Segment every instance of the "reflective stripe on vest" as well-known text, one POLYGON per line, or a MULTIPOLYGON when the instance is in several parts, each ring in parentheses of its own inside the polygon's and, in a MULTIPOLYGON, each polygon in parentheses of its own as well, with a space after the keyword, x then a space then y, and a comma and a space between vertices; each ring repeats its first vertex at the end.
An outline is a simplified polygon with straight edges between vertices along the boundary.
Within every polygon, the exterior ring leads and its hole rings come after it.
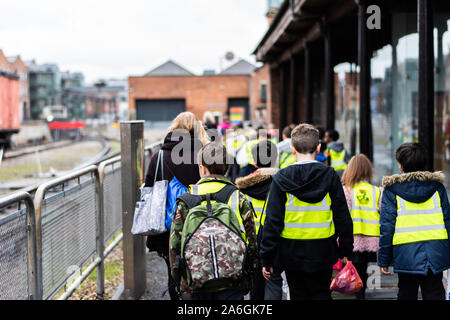
POLYGON ((285 213, 284 228, 281 234, 281 237, 289 239, 296 239, 300 240, 305 239, 317 239, 328 238, 335 234, 335 230, 331 208, 331 199, 328 193, 321 202, 315 203, 309 203, 302 201, 291 194, 287 193, 286 209, 285 213))
POLYGON ((287 167, 291 165, 296 162, 296 156, 293 154, 292 153, 282 152, 280 158, 280 163, 279 168, 282 169, 287 167))
POLYGON ((346 162, 345 161, 345 155, 346 151, 344 150, 340 152, 337 152, 332 149, 328 148, 328 152, 330 153, 331 163, 331 168, 332 166, 335 170, 336 171, 345 170, 347 166, 346 162))
POLYGON ((256 218, 254 218, 254 222, 256 231, 256 234, 258 234, 260 227, 264 225, 265 218, 266 216, 265 211, 263 215, 264 204, 267 202, 264 200, 259 200, 246 195, 246 198, 251 202, 256 215, 256 218))
MULTIPOLYGON (((216 182, 210 181, 212 182, 205 182, 200 184, 190 185, 190 193, 196 195, 201 195, 209 193, 215 193, 221 190, 225 185, 224 183, 220 182, 216 182)), ((245 233, 245 229, 239 208, 239 190, 236 190, 230 197, 227 203, 232 209, 236 214, 239 224, 239 228, 244 240, 247 241, 247 238, 245 233)), ((202 204, 207 204, 205 200, 202 204)))
POLYGON ((380 189, 366 182, 361 182, 356 184, 355 184, 351 190, 352 206, 351 211, 351 215, 353 222, 353 233, 368 236, 380 236, 380 224, 379 205, 380 189))
POLYGON ((445 227, 443 214, 440 201, 439 193, 436 191, 432 197, 423 203, 415 203, 406 201, 397 195, 397 215, 395 228, 395 232, 393 238, 393 245, 434 240, 444 240, 449 238, 445 227))

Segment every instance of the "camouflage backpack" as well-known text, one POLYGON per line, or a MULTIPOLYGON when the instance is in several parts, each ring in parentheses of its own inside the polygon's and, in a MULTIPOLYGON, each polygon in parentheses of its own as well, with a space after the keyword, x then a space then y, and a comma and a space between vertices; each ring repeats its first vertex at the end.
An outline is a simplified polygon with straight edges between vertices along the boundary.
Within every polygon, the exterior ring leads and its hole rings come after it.
POLYGON ((190 208, 184 223, 181 238, 181 253, 182 271, 185 275, 187 285, 194 290, 212 290, 225 281, 239 281, 244 275, 247 261, 246 257, 247 253, 246 243, 242 237, 239 227, 239 223, 236 214, 227 203, 232 193, 237 190, 235 186, 227 185, 217 193, 202 195, 194 195, 187 193, 178 198, 190 208), (206 205, 202 204, 206 200, 206 205))

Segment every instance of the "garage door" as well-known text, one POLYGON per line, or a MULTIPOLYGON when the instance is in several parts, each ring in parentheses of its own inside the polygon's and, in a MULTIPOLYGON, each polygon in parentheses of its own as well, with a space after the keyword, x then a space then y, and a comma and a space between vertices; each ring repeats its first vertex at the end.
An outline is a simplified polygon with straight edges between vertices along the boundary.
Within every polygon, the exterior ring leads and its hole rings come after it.
POLYGON ((151 122, 166 122, 171 121, 180 113, 186 111, 185 100, 183 99, 169 99, 165 100, 136 100, 136 114, 137 120, 145 120, 151 122))

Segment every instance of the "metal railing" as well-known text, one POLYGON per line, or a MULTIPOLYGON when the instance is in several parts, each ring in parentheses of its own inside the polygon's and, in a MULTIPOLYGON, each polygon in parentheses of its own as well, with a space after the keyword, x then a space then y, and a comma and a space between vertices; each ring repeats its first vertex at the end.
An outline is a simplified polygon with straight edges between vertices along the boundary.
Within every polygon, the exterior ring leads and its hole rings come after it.
MULTIPOLYGON (((0 209, 13 206, 17 206, 14 212, 0 219, 0 299, 52 299, 58 295, 58 299, 67 299, 93 271, 97 268, 97 297, 103 299, 105 288, 104 260, 122 239, 121 156, 116 156, 105 160, 97 165, 92 165, 40 185, 34 192, 34 201, 29 192, 21 191, 0 199, 0 209), (21 207, 21 203, 25 203, 25 207, 21 207)), ((145 171, 153 153, 161 147, 161 141, 145 147, 145 171)))
POLYGON ((17 210, 13 213, 0 219, 0 257, 1 261, 0 268, 0 299, 4 300, 21 299, 42 299, 40 284, 38 280, 39 266, 37 258, 35 213, 33 201, 29 193, 20 191, 8 196, 0 199, 0 208, 17 205, 17 210), (23 201, 25 204, 25 208, 20 208, 23 201))

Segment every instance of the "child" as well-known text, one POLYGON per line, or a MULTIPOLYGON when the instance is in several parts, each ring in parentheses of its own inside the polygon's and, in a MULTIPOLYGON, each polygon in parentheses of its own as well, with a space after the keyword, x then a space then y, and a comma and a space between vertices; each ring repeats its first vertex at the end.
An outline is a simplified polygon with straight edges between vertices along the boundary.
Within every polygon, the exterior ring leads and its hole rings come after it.
POLYGON ((341 177, 343 173, 346 168, 348 161, 350 157, 344 146, 343 142, 338 142, 340 136, 338 131, 334 130, 329 130, 325 132, 324 141, 327 145, 326 153, 329 157, 330 166, 334 168, 337 172, 340 177, 341 177))
MULTIPOLYGON (((203 147, 200 151, 198 157, 200 179, 197 184, 190 186, 189 194, 198 196, 205 195, 212 198, 210 202, 204 201, 194 205, 188 200, 193 198, 185 195, 179 198, 170 236, 169 255, 172 276, 179 286, 183 299, 194 300, 242 300, 250 287, 250 279, 249 272, 256 269, 258 262, 256 248, 256 235, 251 204, 239 191, 236 186, 224 177, 228 169, 230 160, 225 148, 221 143, 213 142, 203 147), (182 232, 187 218, 192 223, 191 212, 207 208, 209 217, 209 203, 212 203, 212 211, 216 224, 205 229, 195 228, 205 232, 194 242, 187 240, 190 236, 192 239, 196 231, 188 236, 182 232), (202 286, 189 285, 188 276, 193 283, 194 276, 188 267, 200 269, 196 271, 202 277, 205 270, 202 264, 203 257, 210 266, 207 276, 211 276, 213 280, 205 282, 202 286), (217 224, 222 219, 216 218, 215 206, 216 202, 228 205, 219 209, 223 212, 231 208, 235 216, 226 216, 226 221, 236 222, 223 228, 223 223, 217 224), (236 264, 236 260, 244 257, 246 248, 241 245, 247 243, 247 267, 237 278, 234 272, 238 267, 243 268, 243 261, 236 264), (193 264, 189 264, 188 258, 182 254, 182 250, 187 251, 186 246, 188 242, 195 247, 192 252, 193 264), (241 254, 234 253, 229 250, 239 241, 241 246, 241 254), (219 237, 228 237, 225 242, 219 243, 219 237), (203 240, 207 241, 207 245, 195 245, 203 240), (223 275, 232 272, 234 277, 228 277, 223 275), (219 234, 220 230, 226 230, 225 234, 219 234), (236 232, 232 233, 232 228, 236 228, 236 232)), ((202 221, 197 226, 202 226, 202 221)))
POLYGON ((283 129, 282 134, 283 141, 277 144, 279 159, 279 168, 282 169, 287 167, 292 164, 296 161, 296 156, 292 153, 291 148, 291 133, 293 129, 289 126, 288 126, 283 129))
MULTIPOLYGON (((277 149, 275 144, 268 140, 263 140, 253 147, 252 154, 257 166, 258 170, 246 177, 238 178, 236 183, 242 193, 246 195, 247 199, 251 202, 256 214, 255 221, 256 232, 259 241, 262 233, 262 228, 264 224, 267 197, 269 192, 272 179, 272 175, 279 171, 275 168, 277 159, 277 149)), ((253 282, 253 286, 251 290, 251 300, 281 300, 282 296, 282 279, 280 274, 275 274, 266 282, 261 272, 262 268, 259 264, 253 282)))
POLYGON ((291 299, 296 300, 315 299, 313 300, 331 299, 330 286, 333 266, 340 257, 345 264, 351 255, 353 248, 353 225, 339 177, 333 169, 325 166, 315 160, 317 154, 320 149, 318 130, 308 124, 301 124, 294 129, 291 136, 292 144, 292 152, 296 154, 297 162, 274 175, 268 200, 266 218, 259 252, 265 278, 269 280, 276 271, 284 270, 289 287, 291 299), (339 248, 336 242, 339 237, 339 248))
POLYGON ((432 173, 424 170, 427 162, 425 147, 418 143, 404 143, 396 150, 396 159, 401 173, 383 178, 383 185, 384 189, 381 207, 380 228, 380 245, 378 253, 378 263, 383 274, 389 274, 388 267, 394 265, 394 272, 398 273, 398 300, 417 300, 418 287, 420 286, 423 300, 445 300, 445 292, 442 281, 443 271, 450 268, 450 250, 448 236, 450 229, 450 210, 446 190, 442 183, 445 176, 440 172, 432 173))
POLYGON ((357 300, 364 300, 367 280, 368 276, 367 269, 369 262, 376 262, 380 230, 380 218, 379 211, 381 200, 381 190, 376 186, 370 184, 373 174, 373 166, 369 159, 362 153, 351 158, 347 167, 342 176, 342 182, 344 186, 344 191, 347 202, 353 221, 354 244, 353 259, 352 261, 363 283, 363 288, 355 293, 357 300))

